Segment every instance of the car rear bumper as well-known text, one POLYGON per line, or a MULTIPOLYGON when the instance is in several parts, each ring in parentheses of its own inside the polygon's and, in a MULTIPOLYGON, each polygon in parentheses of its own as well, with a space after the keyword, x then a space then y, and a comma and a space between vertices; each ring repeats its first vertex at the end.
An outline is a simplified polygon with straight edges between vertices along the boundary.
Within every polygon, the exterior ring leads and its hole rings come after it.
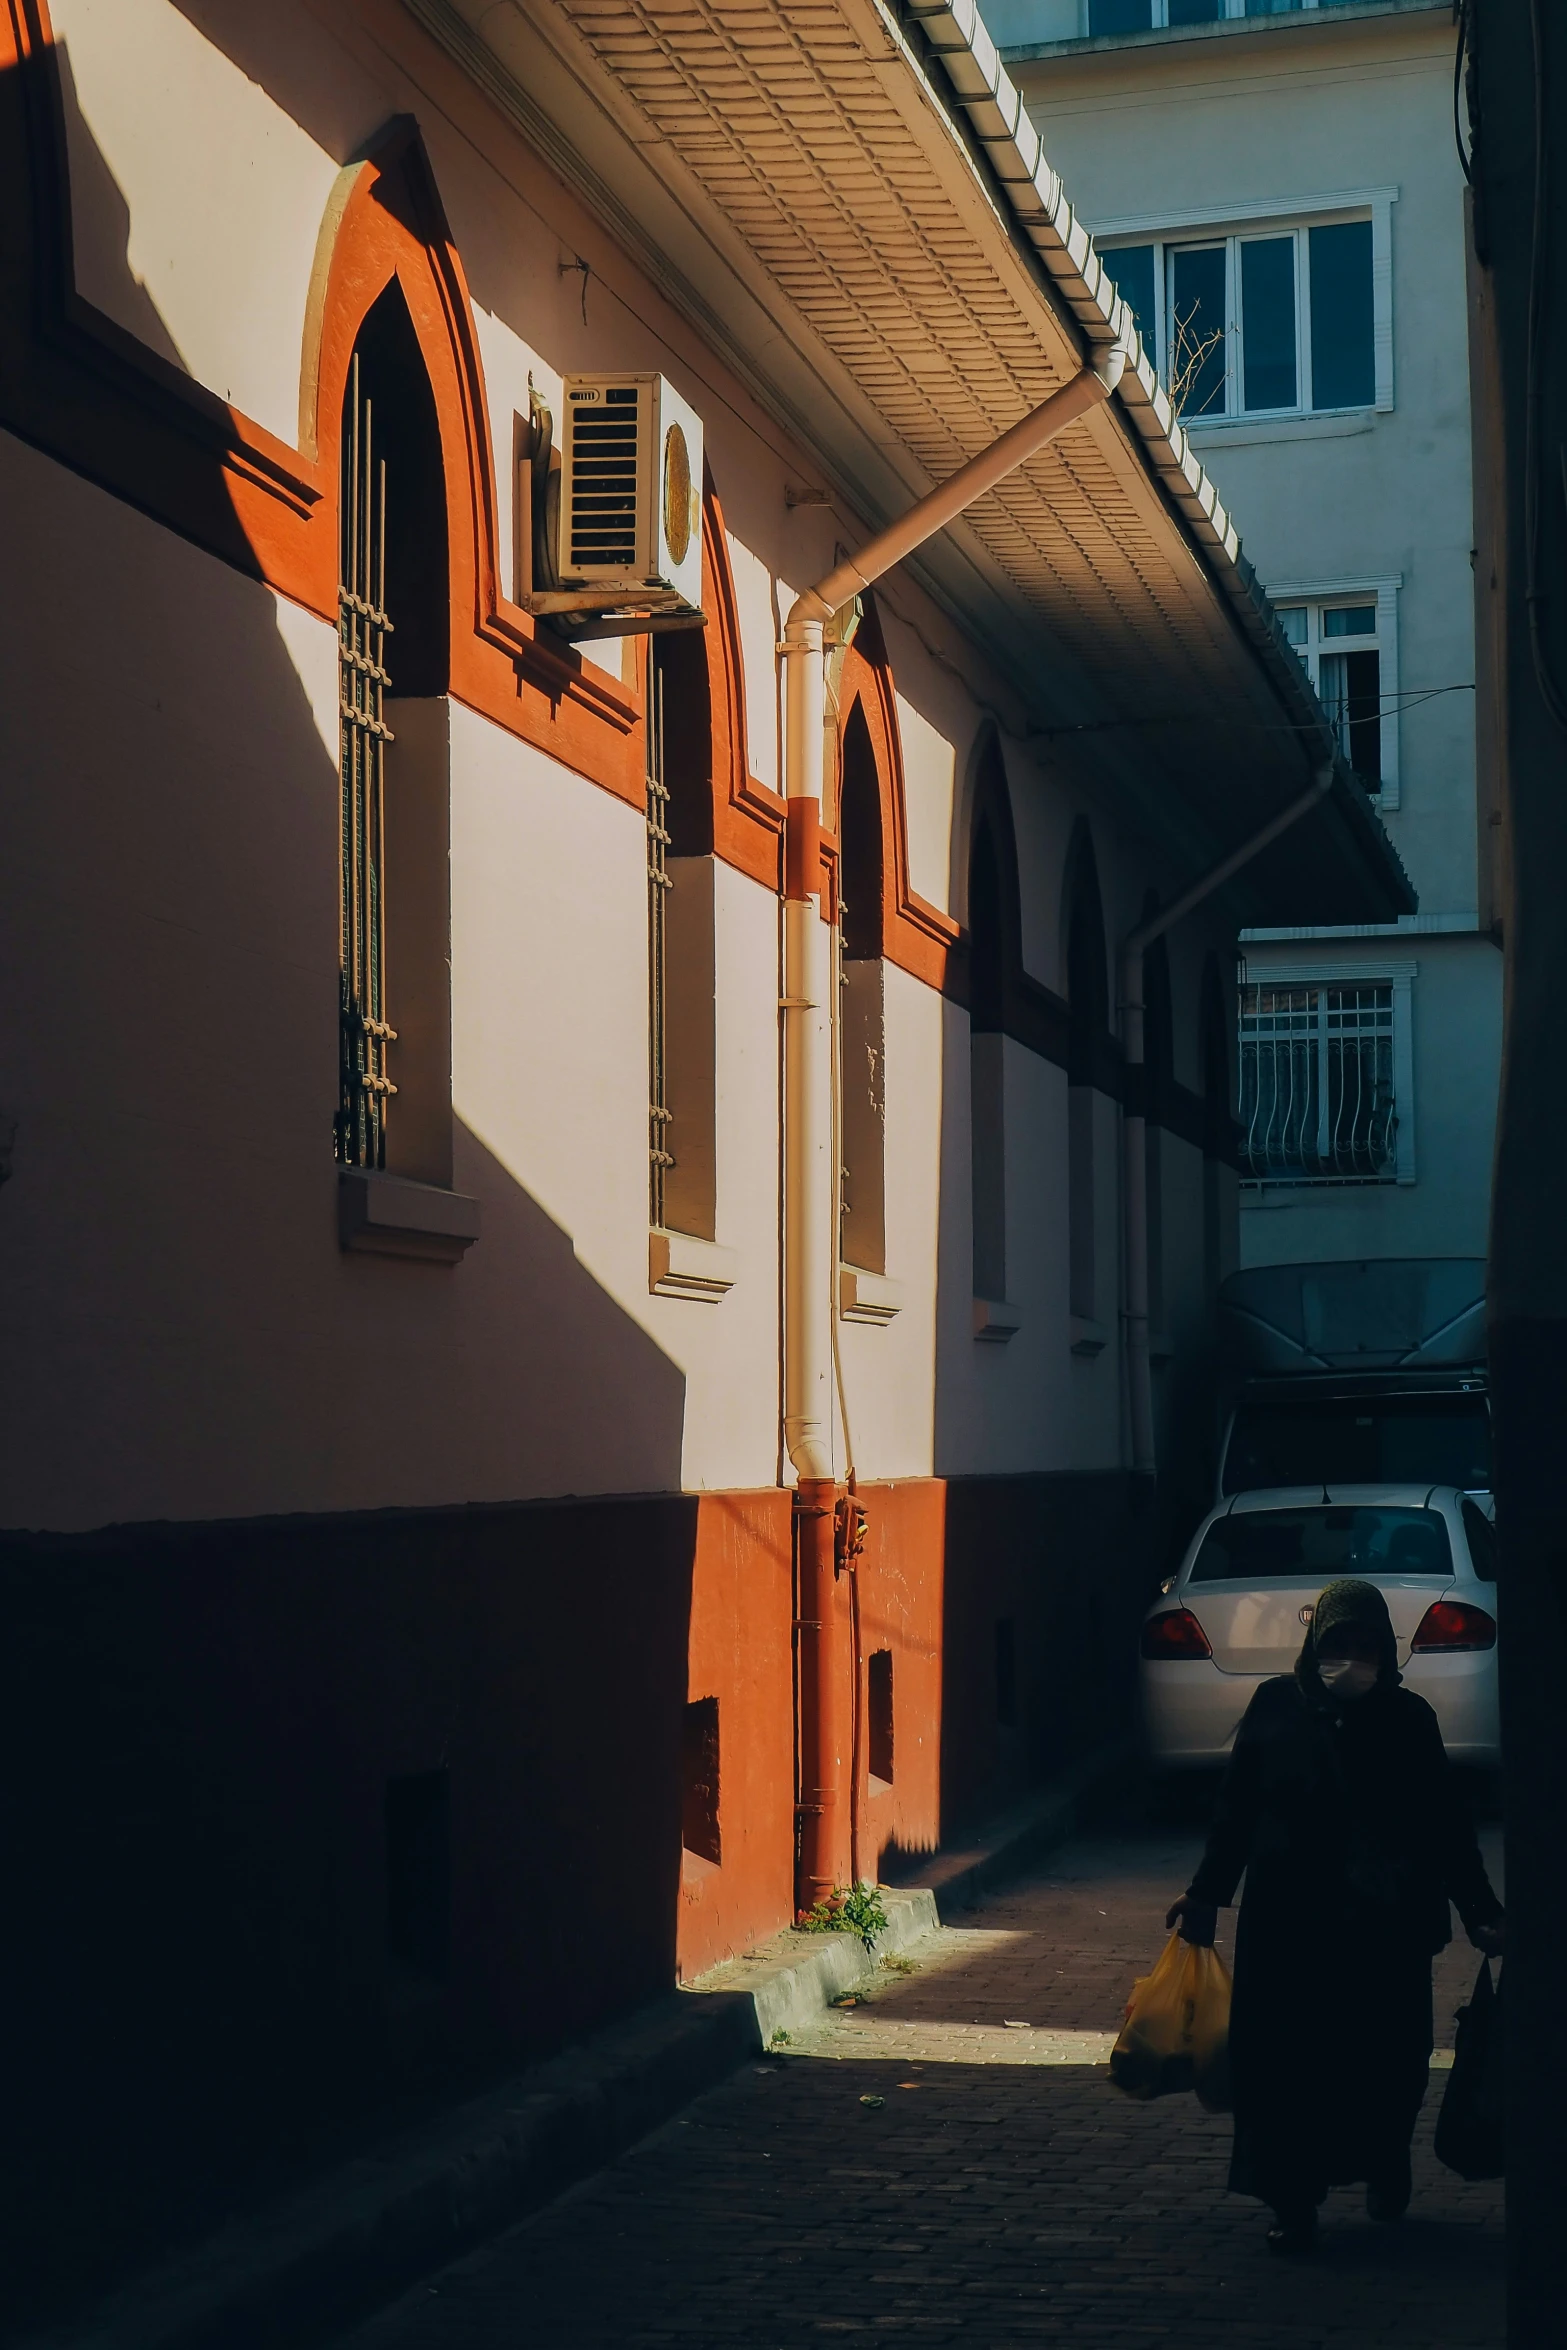
MULTIPOLYGON (((1223 1672, 1209 1660, 1143 1661, 1140 1668, 1140 1702, 1146 1748, 1151 1761, 1163 1769, 1209 1768, 1227 1761, 1239 1724, 1257 1688, 1278 1674, 1243 1675, 1223 1672)), ((1404 1669, 1404 1684, 1426 1699, 1436 1712, 1450 1760, 1465 1765, 1493 1769, 1500 1761, 1495 1650, 1467 1654, 1413 1656, 1404 1669)))
POLYGON ((1141 1708, 1145 1743, 1150 1759, 1164 1768, 1210 1768, 1227 1760, 1238 1726, 1257 1688, 1272 1675, 1239 1675, 1224 1673, 1209 1660, 1143 1661, 1140 1673, 1141 1708))
POLYGON ((1436 1712, 1449 1758, 1456 1763, 1491 1768, 1500 1764, 1499 1709, 1496 1652, 1492 1650, 1448 1655, 1423 1653, 1412 1656, 1404 1667, 1404 1685, 1430 1702, 1436 1712))

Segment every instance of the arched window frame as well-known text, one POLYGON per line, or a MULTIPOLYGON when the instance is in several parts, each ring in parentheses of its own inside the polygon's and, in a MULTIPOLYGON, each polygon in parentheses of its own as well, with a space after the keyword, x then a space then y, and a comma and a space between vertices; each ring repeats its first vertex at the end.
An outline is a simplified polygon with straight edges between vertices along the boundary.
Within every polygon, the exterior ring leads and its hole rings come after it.
POLYGON ((703 604, 707 626, 643 640, 639 660, 646 718, 649 848, 649 1167, 650 1285, 656 1293, 716 1301, 731 1284, 717 1253, 720 1184, 718 899, 720 857, 776 887, 783 804, 750 777, 738 612, 722 513, 710 470, 704 472, 703 604))
POLYGON ((1073 1325, 1073 1352, 1087 1357, 1098 1353, 1106 1342, 1099 1258, 1102 1229, 1096 1196, 1101 1158, 1096 1131, 1099 1121, 1098 1093, 1108 1045, 1109 997, 1105 925, 1092 835, 1085 817, 1075 824, 1068 852, 1063 892, 1062 933, 1068 1044, 1068 1211, 1069 1307, 1073 1325))
POLYGON ((1010 790, 999 736, 989 728, 976 747, 969 795, 965 901, 966 995, 969 1013, 969 1089, 972 1247, 976 1336, 988 1339, 1008 1339, 1019 1324, 1009 1304, 1008 1037, 1016 1032, 1021 974, 1021 896, 1010 790))
MULTIPOLYGON (((1163 1138, 1170 1116, 1174 1082, 1174 1031, 1168 942, 1162 934, 1143 951, 1144 1034, 1141 1076, 1144 1128, 1149 1318, 1152 1344, 1163 1336, 1167 1317, 1164 1180, 1167 1162, 1163 1138)), ((1145 896, 1142 920, 1151 920, 1159 910, 1158 894, 1151 889, 1145 896)))

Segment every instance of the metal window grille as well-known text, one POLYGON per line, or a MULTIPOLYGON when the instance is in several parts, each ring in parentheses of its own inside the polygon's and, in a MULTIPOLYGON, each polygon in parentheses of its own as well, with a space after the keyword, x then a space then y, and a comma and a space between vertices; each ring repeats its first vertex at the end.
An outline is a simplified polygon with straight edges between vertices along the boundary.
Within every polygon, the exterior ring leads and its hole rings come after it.
POLYGON ((668 1148, 671 1113, 668 1106, 667 1049, 667 908, 671 882, 667 868, 670 835, 667 822, 670 795, 665 780, 664 675, 655 652, 649 663, 646 739, 646 802, 648 901, 649 1057, 649 1216, 653 1229, 664 1227, 667 1174, 676 1162, 668 1148))
POLYGON ((1397 1180, 1393 986, 1367 983, 1341 986, 1244 986, 1240 992, 1240 1073, 1243 1177, 1257 1184, 1386 1184, 1397 1180))
POLYGON ((339 637, 341 830, 340 955, 340 1099, 335 1124, 336 1157, 346 1165, 383 1168, 388 1102, 397 1089, 386 1074, 387 1047, 397 1034, 385 1018, 384 796, 385 745, 393 739, 384 719, 384 700, 390 681, 385 665, 385 641, 392 628, 384 610, 386 466, 375 452, 372 403, 362 390, 358 354, 351 364, 341 462, 339 637))

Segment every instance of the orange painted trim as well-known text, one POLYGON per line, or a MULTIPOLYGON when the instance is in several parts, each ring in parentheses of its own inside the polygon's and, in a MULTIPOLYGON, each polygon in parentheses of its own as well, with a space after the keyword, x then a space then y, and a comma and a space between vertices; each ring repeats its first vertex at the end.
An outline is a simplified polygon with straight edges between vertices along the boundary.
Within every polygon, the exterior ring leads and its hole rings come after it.
POLYGON ((839 692, 839 744, 856 705, 865 721, 874 759, 880 801, 883 857, 882 956, 933 988, 947 990, 949 957, 961 938, 960 924, 914 890, 909 874, 905 780, 893 677, 873 599, 867 596, 863 621, 845 659, 839 692))
MULTIPOLYGON (((457 699, 639 807, 646 796, 640 737, 641 696, 627 693, 622 681, 570 652, 500 591, 497 555, 497 496, 482 366, 464 274, 415 123, 407 117, 390 127, 370 159, 344 171, 322 227, 307 331, 301 401, 303 436, 335 485, 348 365, 364 317, 395 276, 404 297, 430 380, 440 430, 448 516, 451 692, 457 699)), ((335 526, 331 544, 318 532, 310 584, 329 588, 335 612, 335 526)))
POLYGON ((743 653, 736 594, 721 506, 709 472, 704 482, 703 604, 709 620, 705 633, 710 691, 714 851, 720 858, 776 893, 782 880, 780 865, 785 823, 785 800, 749 773, 743 653))
POLYGON ((79 296, 74 281, 70 195, 59 71, 46 0, 4 0, 0 12, 0 424, 190 541, 331 622, 336 616, 338 438, 348 360, 365 314, 395 276, 401 288, 432 384, 446 473, 451 584, 451 691, 459 701, 634 805, 642 805, 641 702, 617 677, 576 655, 499 592, 497 505, 482 369, 466 282, 415 122, 406 116, 388 125, 367 160, 341 173, 322 225, 301 356, 301 446, 295 450, 188 378, 79 296))
MULTIPOLYGON (((576 654, 504 595, 500 586, 496 484, 483 372, 466 279, 414 119, 390 122, 365 160, 340 173, 322 223, 302 343, 300 445, 296 450, 186 376, 84 300, 74 286, 70 196, 58 65, 46 0, 0 0, 0 424, 169 529, 331 623, 336 617, 339 437, 348 363, 367 312, 396 278, 433 388, 446 480, 450 577, 450 690, 456 700, 638 809, 644 805, 642 657, 634 687, 576 654)), ((713 708, 714 853, 767 889, 782 887, 786 802, 748 772, 742 639, 721 508, 710 481, 705 486, 704 606, 713 708)), ((913 890, 908 871, 903 768, 891 671, 872 602, 843 673, 842 714, 861 703, 875 756, 884 830, 884 955, 927 985, 946 990, 959 925, 913 890)), ((836 916, 837 836, 818 827, 819 890, 824 918, 836 916)))

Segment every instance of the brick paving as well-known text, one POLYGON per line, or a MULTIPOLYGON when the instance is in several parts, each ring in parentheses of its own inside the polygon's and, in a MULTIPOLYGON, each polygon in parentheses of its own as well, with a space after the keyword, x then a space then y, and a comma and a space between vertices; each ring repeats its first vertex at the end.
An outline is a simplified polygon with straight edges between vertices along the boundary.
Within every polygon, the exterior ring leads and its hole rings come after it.
MULTIPOLYGON (((578 2350, 779 2350, 813 2342, 954 2344, 984 2350, 1069 2342, 1112 2350, 1183 2341, 1228 2350, 1482 2350, 1503 2343, 1501 2188, 1463 2184, 1435 2163, 1430 2139, 1442 2076, 1437 2071, 1415 2143, 1415 2207, 1399 2228, 1373 2228, 1352 2189, 1329 2198, 1322 2254, 1311 2263, 1277 2263, 1264 2252, 1262 2208, 1224 2192, 1229 2127, 1185 2097, 1133 2105, 1111 2090, 1102 2060, 1134 1972, 1144 1972, 1162 1942, 1162 1910, 1189 1877, 1196 1841, 1188 1832, 1136 1830, 1080 1842, 910 1953, 914 1973, 878 1972, 866 2005, 833 2013, 769 2061, 750 2064, 604 2173, 411 2295, 352 2336, 352 2350, 493 2350, 549 2341, 578 2350)), ((1437 1965, 1438 2040, 1450 2046, 1452 2017, 1479 1964, 1462 1942, 1437 1965)))

